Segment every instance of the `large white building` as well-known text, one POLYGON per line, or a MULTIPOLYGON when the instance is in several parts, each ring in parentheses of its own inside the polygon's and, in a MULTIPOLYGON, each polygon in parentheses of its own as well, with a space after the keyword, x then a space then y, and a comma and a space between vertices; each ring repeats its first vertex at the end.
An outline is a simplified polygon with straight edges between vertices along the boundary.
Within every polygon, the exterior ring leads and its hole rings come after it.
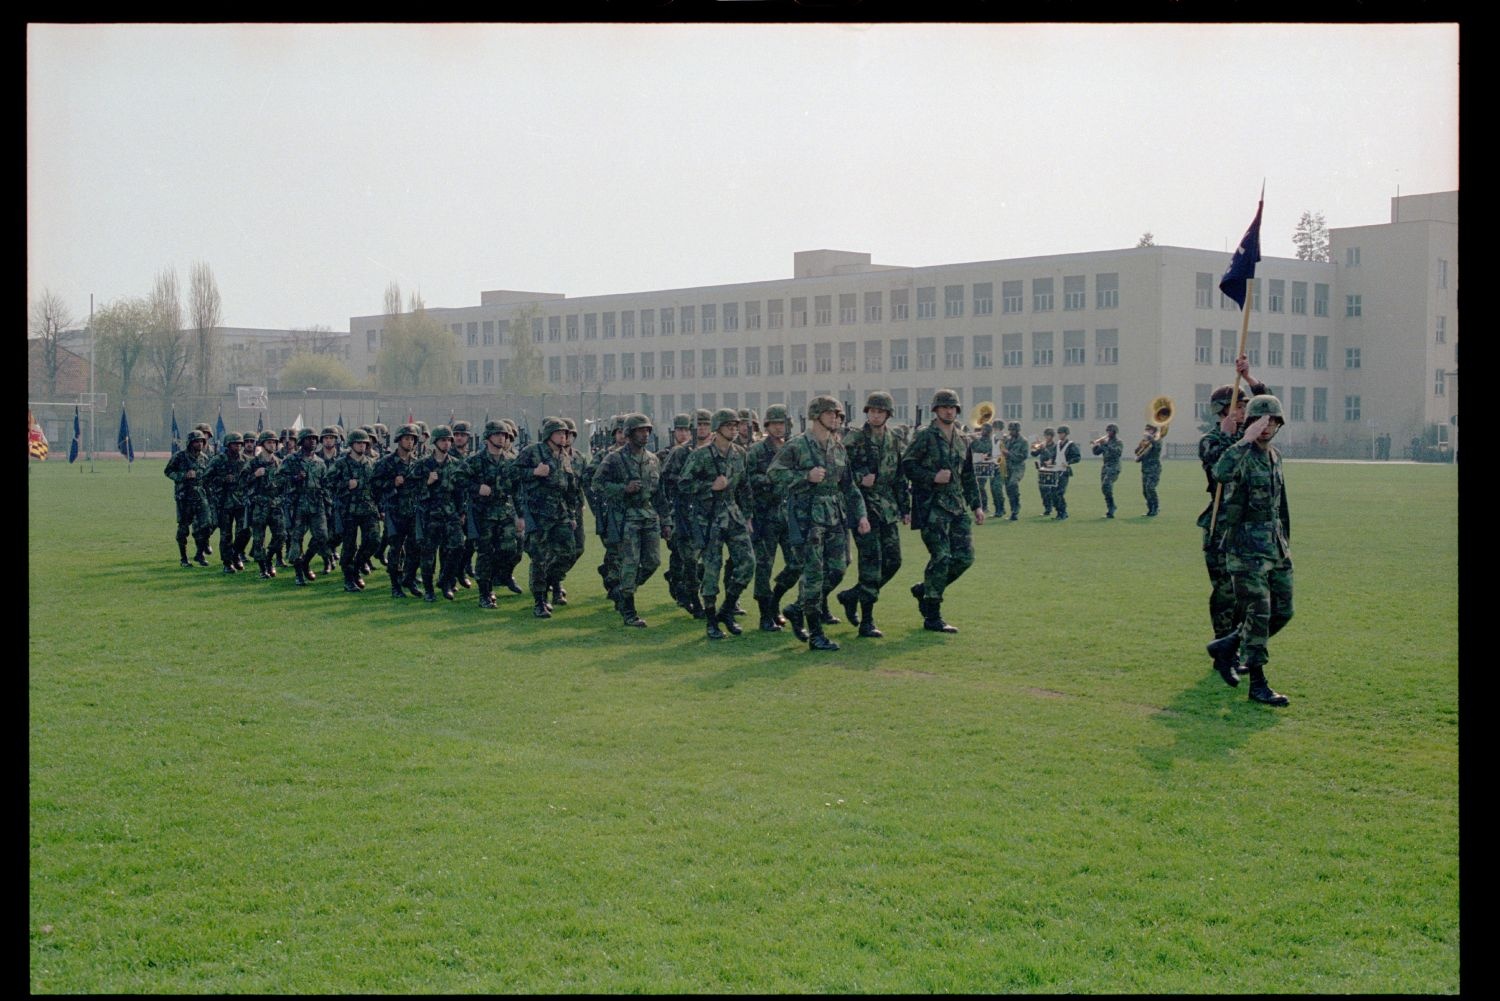
MULTIPOLYGON (((763 407, 782 402, 801 412, 810 397, 828 392, 859 408, 867 392, 883 388, 894 394, 898 420, 913 421, 938 387, 955 388, 968 409, 988 400, 1032 437, 1046 425, 1071 424, 1074 439, 1089 440, 1114 420, 1129 441, 1144 427, 1148 402, 1162 393, 1176 400, 1179 442, 1194 442, 1212 388, 1231 381, 1241 313, 1216 290, 1229 256, 1221 251, 1161 246, 911 268, 876 265, 866 253, 820 250, 796 252, 790 279, 571 298, 556 293, 484 292, 477 306, 429 309, 459 340, 458 378, 464 392, 496 397, 511 359, 511 327, 518 324, 542 357, 544 376, 563 401, 581 393, 633 394, 658 420, 695 407, 763 407)), ((1289 421, 1281 439, 1290 445, 1366 454, 1376 434, 1391 433, 1397 455, 1414 435, 1457 436, 1451 403, 1457 368, 1457 192, 1393 197, 1390 223, 1332 230, 1329 263, 1264 257, 1257 271, 1247 345, 1253 373, 1281 397, 1289 421)), ((373 383, 386 316, 351 317, 350 366, 373 383)))

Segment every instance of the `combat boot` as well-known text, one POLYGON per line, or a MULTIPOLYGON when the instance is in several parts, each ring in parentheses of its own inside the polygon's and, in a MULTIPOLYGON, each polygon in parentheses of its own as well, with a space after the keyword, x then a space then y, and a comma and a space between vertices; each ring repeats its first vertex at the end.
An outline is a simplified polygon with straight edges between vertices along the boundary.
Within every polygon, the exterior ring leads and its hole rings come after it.
POLYGON ((356 575, 346 567, 345 572, 344 591, 350 593, 358 593, 361 588, 355 584, 356 575))
POLYGON ((836 593, 836 597, 845 612, 845 616, 852 625, 859 625, 861 621, 859 611, 859 599, 853 587, 836 593))
POLYGON ((496 609, 498 605, 497 599, 493 593, 482 593, 479 599, 479 607, 482 609, 496 609))
POLYGON ((424 570, 422 573, 422 581, 423 587, 422 596, 423 600, 430 603, 436 601, 436 594, 434 589, 432 572, 424 570))
POLYGON ((391 577, 391 596, 398 599, 407 597, 403 589, 401 581, 395 577, 391 577))
POLYGON ((734 619, 733 609, 737 608, 738 591, 726 590, 722 610, 719 617, 719 622, 729 634, 737 636, 742 634, 743 630, 734 619))
POLYGON ((566 593, 559 582, 551 586, 551 604, 554 605, 566 606, 568 603, 566 599, 566 593))
POLYGON ((920 581, 911 587, 910 592, 917 601, 919 609, 925 618, 926 617, 925 590, 925 582, 920 581))
POLYGON ((810 650, 828 652, 840 649, 839 645, 826 637, 823 632, 822 625, 817 616, 808 616, 808 642, 810 650))
POLYGON ((194 561, 198 566, 206 567, 209 565, 204 550, 200 548, 194 557, 194 561))
POLYGON ((719 629, 716 607, 716 598, 711 596, 703 599, 704 617, 706 621, 706 635, 709 640, 721 640, 725 638, 725 633, 719 629))
POLYGON ((1239 682, 1237 671, 1239 656, 1240 635, 1238 630, 1234 630, 1224 636, 1217 638, 1206 646, 1206 650, 1213 659, 1214 668, 1229 687, 1237 687, 1239 682))
POLYGON ((858 636, 868 638, 881 638, 885 634, 877 628, 873 620, 873 610, 874 600, 861 598, 860 603, 860 613, 858 636))
POLYGON ((762 597, 757 599, 760 612, 760 620, 759 627, 761 631, 772 632, 781 631, 782 627, 777 621, 774 612, 771 597, 762 597))
POLYGON ((633 594, 623 597, 621 614, 625 626, 637 628, 647 628, 647 623, 638 614, 635 607, 635 599, 633 594))
POLYGON ((784 627, 788 625, 789 621, 782 613, 782 608, 781 603, 782 599, 790 589, 790 586, 774 588, 769 604, 777 624, 784 627))
POLYGON ((519 594, 523 593, 522 589, 518 584, 513 575, 508 577, 501 583, 514 594, 519 594))
POLYGON ((186 541, 181 541, 177 543, 180 555, 180 567, 192 567, 186 553, 186 541))
POLYGON ((543 619, 551 617, 552 613, 550 608, 545 600, 545 594, 539 595, 534 594, 534 606, 533 613, 534 617, 543 619))
POLYGON ((809 638, 809 632, 804 626, 804 619, 801 607, 795 604, 790 604, 782 608, 782 614, 787 618, 789 626, 795 637, 800 641, 806 642, 809 638))
POLYGON ((295 561, 293 565, 295 574, 295 584, 298 586, 305 586, 309 583, 306 575, 302 561, 295 561))
POLYGON ((699 596, 694 593, 685 608, 694 619, 701 619, 705 616, 706 612, 705 606, 699 596))
POLYGON ((941 599, 924 599, 925 608, 924 629, 944 633, 957 633, 958 629, 944 621, 940 613, 941 599))
POLYGON ((256 561, 260 571, 259 575, 259 579, 270 579, 272 575, 269 558, 261 558, 256 561))
POLYGON ((303 575, 308 582, 310 582, 316 579, 316 574, 312 570, 310 564, 313 557, 312 554, 307 554, 301 559, 300 563, 303 575))
POLYGON ((439 584, 439 590, 445 599, 452 601, 456 599, 456 590, 455 581, 451 578, 445 577, 439 584))
POLYGON ((411 597, 418 598, 423 597, 423 592, 417 585, 415 568, 403 577, 402 586, 411 597))
POLYGON ((1268 705, 1282 707, 1289 705, 1288 697, 1271 689, 1267 681, 1263 678, 1257 681, 1253 681, 1249 690, 1249 700, 1268 705))
POLYGON ((230 562, 224 562, 222 568, 222 573, 228 575, 232 575, 237 572, 234 563, 230 562))
POLYGON ((827 594, 824 594, 820 600, 819 619, 822 624, 827 625, 839 624, 843 621, 831 613, 828 606, 827 594))

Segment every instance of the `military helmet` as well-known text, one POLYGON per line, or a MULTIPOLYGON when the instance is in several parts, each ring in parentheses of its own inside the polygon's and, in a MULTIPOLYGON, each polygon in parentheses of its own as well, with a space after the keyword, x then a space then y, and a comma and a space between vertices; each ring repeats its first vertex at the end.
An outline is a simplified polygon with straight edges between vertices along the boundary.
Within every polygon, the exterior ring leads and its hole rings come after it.
POLYGON ((552 435, 558 431, 567 431, 567 427, 562 418, 555 416, 548 416, 543 419, 540 436, 542 440, 548 440, 552 435))
POLYGON ((1043 431, 1044 436, 1050 437, 1055 436, 1055 429, 1051 427, 1045 427, 1043 431))
POLYGON ((750 420, 752 416, 752 411, 746 407, 740 407, 737 411, 740 422, 746 422, 750 420))
POLYGON ((226 445, 233 444, 240 444, 243 440, 242 436, 237 432, 227 432, 222 440, 222 444, 226 445))
POLYGON ((682 429, 691 430, 693 426, 693 419, 690 414, 683 412, 675 415, 673 419, 673 430, 682 429))
POLYGON ((340 437, 341 435, 340 429, 336 426, 324 426, 319 434, 319 437, 329 436, 340 437))
POLYGON ((514 421, 508 418, 501 418, 499 422, 503 425, 508 435, 514 440, 518 436, 519 430, 514 421))
POLYGON ((724 424, 733 423, 738 423, 740 418, 736 410, 728 408, 721 408, 712 413, 711 424, 711 430, 718 431, 724 424))
POLYGON ((649 430, 653 428, 650 417, 642 413, 637 412, 626 415, 624 426, 624 430, 629 433, 643 427, 649 430))
POLYGON ((453 439, 453 431, 446 425, 438 425, 433 428, 432 435, 432 441, 435 442, 442 439, 453 439))
POLYGON ((428 425, 424 421, 418 420, 414 422, 414 423, 419 430, 419 433, 423 435, 429 435, 430 433, 428 425))
POLYGON ((789 423, 790 421, 788 408, 785 404, 770 404, 767 408, 764 423, 768 424, 772 422, 780 421, 789 423))
POLYGON ((495 434, 510 434, 502 420, 488 420, 484 427, 484 436, 486 439, 495 434))
POLYGON ((933 409, 944 406, 953 406, 961 411, 961 407, 958 395, 952 389, 939 389, 934 394, 931 405, 933 409))
POLYGON ((576 436, 578 432, 577 423, 570 417, 564 416, 560 418, 567 432, 576 436))
POLYGON ((247 431, 241 433, 242 442, 249 444, 255 444, 256 432, 247 430, 247 431))
POLYGON ((369 443, 371 435, 364 428, 359 427, 350 432, 348 439, 348 443, 352 446, 353 444, 362 442, 369 443))
POLYGON ((459 433, 472 434, 472 425, 467 420, 457 420, 451 426, 452 432, 456 435, 459 433))
POLYGON ((820 395, 809 401, 807 413, 808 419, 815 420, 823 413, 833 411, 842 414, 842 405, 838 399, 832 396, 820 395))
POLYGON ((297 436, 297 441, 299 445, 304 441, 310 439, 316 441, 319 437, 319 433, 309 426, 303 428, 297 436))
POLYGON ((1070 435, 1070 427, 1067 425, 1060 425, 1057 430, 1059 434, 1064 435, 1070 435))
POLYGON ((866 413, 871 409, 880 409, 894 414, 895 405, 891 394, 883 391, 876 391, 869 394, 863 408, 866 413))
POLYGON ((1266 394, 1252 396, 1246 406, 1246 419, 1253 420, 1265 416, 1273 417, 1284 422, 1284 417, 1281 403, 1274 395, 1266 394))
POLYGON ((401 426, 396 434, 396 438, 410 435, 414 437, 420 437, 421 429, 419 425, 415 423, 408 423, 401 426))
MULTIPOLYGON (((1221 414, 1226 411, 1235 392, 1235 387, 1231 384, 1225 384, 1214 389, 1210 396, 1210 407, 1216 412, 1221 414)), ((1241 393, 1241 400, 1245 400, 1245 394, 1241 393)))
POLYGON ((1020 421, 1011 421, 1007 426, 1008 430, 1013 433, 1020 433, 1021 429, 1020 421))
POLYGON ((212 427, 206 423, 201 422, 194 425, 194 429, 202 432, 206 438, 212 438, 212 427))
POLYGON ((1113 423, 1107 424, 1105 429, 1107 433, 1118 433, 1118 428, 1117 424, 1113 423))
POLYGON ((713 417, 713 413, 705 408, 697 408, 694 412, 694 423, 712 423, 713 417))
POLYGON ((381 436, 385 436, 389 434, 387 426, 377 421, 372 427, 373 432, 381 436))
POLYGON ((206 441, 207 439, 203 432, 196 428, 189 431, 186 437, 186 442, 190 443, 194 441, 206 441))
POLYGON ((261 432, 256 439, 256 443, 262 445, 268 442, 278 440, 275 432, 268 429, 261 432))

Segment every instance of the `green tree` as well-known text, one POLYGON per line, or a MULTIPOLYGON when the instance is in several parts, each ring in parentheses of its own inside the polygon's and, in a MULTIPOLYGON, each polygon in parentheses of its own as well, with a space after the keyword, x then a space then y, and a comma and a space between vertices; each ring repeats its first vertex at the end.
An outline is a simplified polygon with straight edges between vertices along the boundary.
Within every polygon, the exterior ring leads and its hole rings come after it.
POLYGON ((1296 249, 1295 255, 1298 260, 1327 262, 1330 258, 1328 229, 1322 212, 1304 211, 1294 232, 1293 242, 1296 249))
POLYGON ((455 386, 458 350, 451 331, 435 318, 426 313, 425 306, 419 293, 411 293, 408 312, 400 313, 400 288, 393 282, 388 286, 386 294, 386 327, 377 361, 377 384, 379 389, 389 392, 444 392, 455 386))
POLYGON ((151 311, 149 302, 143 297, 122 297, 100 308, 94 315, 93 322, 100 363, 112 370, 116 379, 121 403, 129 400, 134 380, 134 371, 144 355, 148 331, 151 324, 151 311))
POLYGON ((349 389, 358 387, 358 382, 346 367, 331 355, 297 351, 282 367, 278 376, 280 385, 285 388, 315 387, 321 390, 330 389, 349 389))
POLYGON ((531 339, 532 321, 542 315, 540 307, 533 303, 513 312, 510 319, 510 333, 509 337, 510 357, 500 384, 504 392, 521 396, 534 396, 547 392, 548 387, 546 382, 541 352, 531 339))
POLYGON ((1139 239, 1136 245, 1137 248, 1152 247, 1156 246, 1154 235, 1150 231, 1146 231, 1139 239))

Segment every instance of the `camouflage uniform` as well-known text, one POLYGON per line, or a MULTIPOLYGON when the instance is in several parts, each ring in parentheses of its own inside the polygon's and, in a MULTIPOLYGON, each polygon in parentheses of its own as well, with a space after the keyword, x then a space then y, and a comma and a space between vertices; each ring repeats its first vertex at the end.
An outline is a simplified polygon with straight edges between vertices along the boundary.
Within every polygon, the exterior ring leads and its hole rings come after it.
POLYGON ((1057 474, 1053 491, 1053 505, 1057 513, 1057 520, 1064 520, 1068 517, 1066 498, 1066 490, 1071 479, 1073 468, 1082 459, 1078 443, 1064 437, 1068 432, 1067 426, 1060 426, 1056 449, 1056 453, 1053 461, 1062 465, 1063 471, 1057 474))
POLYGON ((1029 454, 1029 444, 1022 435, 1019 423, 1013 421, 1009 426, 1009 433, 1003 440, 1007 461, 1007 471, 1005 483, 1005 492, 1010 505, 1010 520, 1018 520, 1020 505, 1020 484, 1023 479, 1029 454))
POLYGON ((1159 438, 1152 442, 1145 452, 1137 458, 1141 469, 1143 495, 1147 505, 1147 517, 1157 515, 1159 508, 1159 501, 1157 490, 1162 470, 1162 445, 1159 438))
MULTIPOLYGON (((771 479, 784 494, 789 541, 799 549, 802 570, 798 604, 782 610, 801 639, 802 623, 806 623, 808 641, 820 649, 837 647, 821 636, 826 600, 842 579, 848 563, 848 527, 866 516, 865 501, 851 474, 849 454, 833 434, 820 444, 811 432, 803 432, 793 437, 780 449, 770 468, 771 479), (822 479, 815 484, 808 479, 808 472, 819 466, 826 470, 822 479)), ((817 420, 823 412, 840 410, 837 399, 819 396, 809 403, 809 421, 817 420)))
POLYGON ((1040 471, 1042 467, 1052 466, 1056 458, 1055 432, 1051 427, 1044 430, 1044 440, 1031 448, 1031 454, 1039 464, 1039 474, 1038 481, 1039 493, 1043 508, 1043 517, 1053 514, 1055 494, 1055 476, 1045 475, 1040 471))
MULTIPOLYGON (((415 471, 417 462, 415 448, 404 458, 398 446, 377 461, 373 476, 373 484, 383 515, 384 542, 388 548, 385 558, 386 568, 390 577, 393 597, 402 597, 405 593, 422 596, 415 583, 420 551, 420 528, 417 515, 422 488, 415 471)), ((415 425, 406 425, 397 430, 396 441, 409 434, 415 437, 415 425)))
POLYGON ((323 427, 320 436, 321 447, 316 453, 323 462, 327 473, 324 480, 324 494, 325 520, 328 532, 325 549, 318 553, 324 560, 323 572, 327 573, 338 565, 338 550, 343 538, 342 506, 339 502, 340 495, 331 474, 335 464, 346 451, 341 447, 342 433, 340 428, 335 425, 323 427), (335 439, 331 446, 325 442, 330 436, 335 439))
MULTIPOLYGON (((367 452, 361 456, 351 448, 336 461, 328 478, 340 524, 342 549, 340 557, 347 591, 363 590, 363 582, 360 572, 374 552, 376 543, 375 530, 381 519, 374 491, 374 472, 377 461, 367 452)), ((369 436, 367 432, 358 429, 350 434, 350 445, 363 441, 368 448, 369 436)))
MULTIPOLYGON (((778 615, 781 599, 802 578, 801 550, 788 541, 783 492, 773 482, 769 474, 770 466, 786 439, 776 440, 768 436, 755 442, 747 451, 746 464, 752 499, 752 543, 756 564, 754 579, 754 597, 761 606, 761 628, 766 631, 779 631, 782 621, 778 615), (778 547, 783 557, 783 569, 772 578, 778 547)), ((779 419, 768 416, 775 411, 768 409, 767 424, 779 419)), ((784 415, 779 418, 783 423, 790 423, 784 415)))
POLYGON ((688 453, 678 480, 678 508, 702 558, 701 592, 708 633, 712 639, 721 637, 716 624, 723 624, 732 633, 741 632, 729 611, 752 578, 756 564, 744 511, 750 509, 751 497, 745 474, 745 451, 732 441, 726 452, 720 452, 718 430, 724 423, 738 422, 737 413, 723 408, 713 415, 715 438, 688 453), (725 569, 723 617, 715 612, 721 569, 725 569), (711 486, 720 475, 727 479, 727 488, 715 492, 711 486), (723 567, 726 549, 729 566, 723 567))
POLYGON ((212 509, 217 511, 221 545, 220 553, 225 574, 234 573, 243 566, 239 550, 248 536, 243 475, 247 463, 243 452, 229 446, 243 443, 239 433, 230 432, 225 435, 223 449, 210 460, 204 474, 203 488, 209 496, 212 509))
POLYGON ((566 431, 566 426, 557 418, 547 418, 542 427, 541 440, 527 447, 516 460, 515 481, 518 487, 518 506, 525 523, 525 548, 530 561, 530 587, 535 603, 534 614, 541 618, 550 617, 549 593, 555 597, 563 575, 577 558, 575 554, 577 518, 582 498, 581 484, 571 448, 554 446, 549 440, 556 431, 566 431), (541 477, 534 474, 538 465, 547 465, 548 475, 541 477))
MULTIPOLYGON (((1290 549, 1290 522, 1280 453, 1274 446, 1262 449, 1253 441, 1244 438, 1223 450, 1212 470, 1214 478, 1227 486, 1219 515, 1225 526, 1221 543, 1225 556, 1225 566, 1234 581, 1240 647, 1252 678, 1251 699, 1284 706, 1287 700, 1268 689, 1263 670, 1269 658, 1267 641, 1293 618, 1293 570, 1290 549)), ((1256 401, 1270 400, 1278 417, 1281 408, 1273 396, 1256 396, 1247 408, 1247 418, 1256 415, 1256 401)))
POLYGON ((867 534, 854 536, 858 557, 858 584, 837 596, 851 620, 860 623, 862 636, 878 636, 872 620, 873 608, 881 590, 895 575, 901 566, 900 535, 902 519, 910 515, 910 487, 901 473, 900 464, 905 445, 900 435, 887 425, 882 435, 867 426, 845 436, 844 446, 849 456, 852 475, 864 499, 870 530, 867 534), (875 483, 868 488, 862 484, 863 477, 875 473, 875 483), (860 606, 857 617, 853 606, 856 600, 860 606))
POLYGON ((464 541, 464 530, 459 511, 461 498, 456 495, 463 463, 439 447, 439 442, 453 440, 451 430, 440 424, 433 430, 431 454, 416 463, 414 474, 422 485, 419 519, 421 526, 421 565, 424 601, 435 602, 434 579, 441 554, 441 572, 436 585, 446 599, 453 600, 460 570, 464 541))
POLYGON ((285 523, 279 493, 278 473, 281 459, 269 449, 270 444, 277 440, 273 432, 265 431, 260 435, 261 451, 248 464, 246 472, 248 511, 248 519, 251 532, 251 555, 260 568, 260 578, 267 579, 276 576, 271 557, 284 545, 285 523), (270 549, 265 546, 265 534, 269 527, 270 549))
POLYGON ((935 417, 931 423, 917 432, 902 459, 902 472, 912 485, 912 527, 919 529, 930 557, 922 581, 911 589, 924 613, 924 626, 938 631, 952 630, 951 625, 942 630, 940 608, 946 588, 966 571, 975 561, 969 515, 980 506, 973 470, 973 456, 955 429, 949 438, 935 417), (950 480, 940 485, 933 478, 945 468, 950 472, 950 480))
POLYGON ((176 539, 183 567, 189 565, 185 543, 191 533, 196 543, 197 550, 194 559, 199 565, 207 566, 206 553, 212 526, 204 482, 210 459, 205 450, 193 451, 191 447, 195 441, 206 441, 196 429, 188 434, 187 447, 173 455, 164 468, 164 474, 173 481, 177 523, 176 539))
MULTIPOLYGON (((1233 580, 1225 565, 1226 557, 1224 550, 1225 527, 1222 515, 1222 502, 1234 486, 1228 482, 1220 489, 1213 473, 1217 461, 1229 447, 1242 438, 1244 429, 1237 427, 1233 433, 1223 433, 1218 421, 1229 411, 1229 404, 1234 395, 1234 386, 1219 386, 1210 396, 1210 405, 1216 416, 1199 428, 1203 432, 1198 444, 1198 456, 1206 478, 1206 491, 1211 499, 1195 523, 1202 529, 1205 563, 1211 586, 1209 607, 1212 632, 1216 638, 1228 634, 1237 624, 1235 617, 1236 600, 1233 580), (1220 493, 1221 515, 1215 519, 1213 498, 1216 493, 1220 493)), ((1248 383, 1248 396, 1265 394, 1267 387, 1258 381, 1248 383)))
POLYGON ((623 433, 626 415, 620 414, 611 419, 611 444, 591 455, 584 465, 581 475, 585 499, 589 508, 594 513, 595 533, 603 542, 604 555, 600 565, 596 569, 600 575, 606 594, 617 603, 620 578, 620 540, 618 532, 610 533, 607 529, 610 513, 607 509, 607 502, 601 491, 598 476, 607 457, 624 447, 623 433), (610 542, 610 534, 616 535, 615 542, 610 542))
MULTIPOLYGON (((1092 445, 1092 454, 1102 456, 1102 462, 1100 484, 1107 508, 1106 518, 1113 518, 1116 510, 1112 487, 1120 475, 1123 444, 1117 437, 1109 436, 1103 441, 1092 445)), ((1115 425, 1109 425, 1106 431, 1117 432, 1115 425)))
POLYGON ((484 609, 497 607, 493 587, 497 580, 515 593, 521 593, 512 576, 521 556, 521 538, 515 527, 516 509, 513 501, 515 453, 506 437, 510 432, 510 426, 496 420, 485 425, 485 441, 498 434, 503 442, 498 455, 492 455, 488 447, 481 447, 463 466, 463 487, 468 501, 468 512, 476 537, 477 564, 476 570, 480 592, 480 604, 484 609), (488 485, 491 491, 487 496, 480 493, 480 487, 488 485))
MULTIPOLYGON (((300 449, 282 463, 278 476, 281 483, 291 521, 287 542, 287 556, 297 575, 297 584, 304 584, 316 578, 308 564, 313 555, 324 551, 327 545, 327 533, 324 480, 327 470, 321 458, 315 453, 304 454, 300 449), (304 533, 310 537, 305 555, 302 544, 304 533)), ((309 429, 305 429, 299 437, 299 442, 316 439, 317 434, 309 429)))
MULTIPOLYGON (((685 454, 669 469, 669 462, 673 453, 679 446, 670 438, 667 445, 655 453, 662 473, 656 500, 657 511, 663 526, 674 530, 667 532, 668 567, 663 575, 668 585, 670 596, 682 607, 688 610, 697 599, 696 590, 690 595, 686 594, 680 579, 683 575, 681 558, 677 548, 683 541, 681 533, 675 530, 675 513, 676 477, 681 473, 681 462, 685 461, 685 454)), ((679 412, 674 418, 673 430, 683 429, 689 431, 685 447, 691 449, 693 441, 693 415, 679 412)))
MULTIPOLYGON (((682 497, 680 491, 681 474, 691 454, 698 446, 695 439, 672 449, 662 470, 663 488, 663 502, 658 509, 664 518, 670 513, 672 528, 669 549, 670 554, 668 575, 671 583, 678 588, 677 602, 696 617, 703 615, 699 593, 703 576, 702 545, 692 523, 692 499, 682 497)), ((711 422, 712 414, 701 409, 695 412, 695 424, 711 422)))
MULTIPOLYGON (((629 626, 645 626, 634 607, 634 596, 639 586, 647 581, 660 565, 659 544, 661 525, 655 504, 660 482, 660 466, 656 456, 646 449, 628 444, 607 454, 594 478, 595 487, 604 502, 606 512, 605 543, 615 552, 616 606, 629 626), (628 488, 632 482, 639 487, 632 493, 628 488)), ((639 428, 650 429, 649 420, 642 414, 632 414, 626 422, 627 435, 639 428)))

